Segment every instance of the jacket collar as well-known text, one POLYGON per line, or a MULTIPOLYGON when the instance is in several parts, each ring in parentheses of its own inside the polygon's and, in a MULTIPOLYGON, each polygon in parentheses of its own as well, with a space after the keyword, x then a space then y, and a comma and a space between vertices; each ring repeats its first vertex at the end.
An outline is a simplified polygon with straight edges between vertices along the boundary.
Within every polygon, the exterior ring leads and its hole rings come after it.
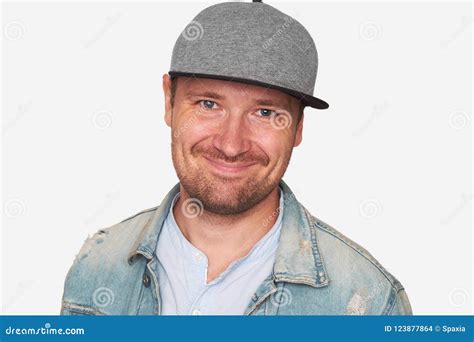
MULTIPOLYGON (((315 287, 327 286, 329 282, 326 270, 321 257, 317 243, 316 229, 311 216, 307 211, 296 199, 293 193, 282 179, 279 186, 283 189, 284 205, 281 233, 273 272, 273 279, 277 282, 285 282, 305 284, 315 287)), ((128 255, 128 261, 131 265, 138 254, 149 260, 153 258, 159 235, 175 195, 181 190, 179 182, 171 190, 156 209, 155 212, 142 228, 139 236, 128 255)))
POLYGON ((162 201, 160 205, 156 208, 155 212, 141 229, 139 236, 135 242, 128 256, 128 261, 131 265, 137 255, 142 255, 148 260, 152 259, 155 253, 155 249, 158 241, 158 237, 161 231, 164 222, 170 209, 174 197, 180 190, 180 185, 178 182, 169 192, 162 201))
POLYGON ((284 201, 284 210, 281 234, 274 269, 274 279, 277 281, 306 284, 315 287, 322 287, 328 285, 329 281, 320 253, 317 242, 316 229, 311 216, 305 208, 299 203, 291 190, 285 182, 281 180, 280 185, 283 191, 284 201))

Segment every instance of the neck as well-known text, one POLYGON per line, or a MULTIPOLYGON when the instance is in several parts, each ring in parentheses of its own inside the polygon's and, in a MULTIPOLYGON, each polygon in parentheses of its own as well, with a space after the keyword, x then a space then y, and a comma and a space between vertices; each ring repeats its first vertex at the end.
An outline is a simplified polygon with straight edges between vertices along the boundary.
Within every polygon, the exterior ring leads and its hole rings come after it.
POLYGON ((208 280, 212 280, 216 276, 226 269, 231 262, 246 255, 252 248, 272 227, 276 221, 278 216, 279 200, 279 188, 277 187, 263 200, 253 207, 242 213, 234 215, 221 215, 209 212, 204 209, 201 215, 192 218, 185 216, 180 209, 182 204, 189 196, 180 185, 180 196, 173 209, 174 216, 177 223, 184 236, 197 248, 207 255, 209 263, 208 268, 208 280))

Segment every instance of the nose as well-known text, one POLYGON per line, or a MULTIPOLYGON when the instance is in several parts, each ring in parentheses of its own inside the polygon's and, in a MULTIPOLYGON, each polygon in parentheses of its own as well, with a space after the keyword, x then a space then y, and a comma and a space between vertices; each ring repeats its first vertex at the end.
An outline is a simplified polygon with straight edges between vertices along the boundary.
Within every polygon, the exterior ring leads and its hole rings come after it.
POLYGON ((250 128, 247 124, 245 119, 242 115, 230 113, 217 128, 217 133, 213 141, 214 147, 229 157, 234 157, 238 155, 249 151, 251 147, 249 139, 250 128))

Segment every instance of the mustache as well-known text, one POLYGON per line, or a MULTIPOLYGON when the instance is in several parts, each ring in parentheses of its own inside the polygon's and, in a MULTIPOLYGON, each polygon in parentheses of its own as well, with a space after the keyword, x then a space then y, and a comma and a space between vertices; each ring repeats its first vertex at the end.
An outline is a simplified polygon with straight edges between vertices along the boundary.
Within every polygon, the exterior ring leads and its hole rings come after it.
POLYGON ((231 157, 227 155, 221 151, 215 148, 207 148, 203 146, 194 146, 191 150, 191 154, 195 157, 202 155, 215 160, 220 160, 229 163, 239 162, 252 163, 259 163, 263 165, 263 166, 267 166, 269 162, 269 158, 263 153, 250 152, 245 152, 231 157))

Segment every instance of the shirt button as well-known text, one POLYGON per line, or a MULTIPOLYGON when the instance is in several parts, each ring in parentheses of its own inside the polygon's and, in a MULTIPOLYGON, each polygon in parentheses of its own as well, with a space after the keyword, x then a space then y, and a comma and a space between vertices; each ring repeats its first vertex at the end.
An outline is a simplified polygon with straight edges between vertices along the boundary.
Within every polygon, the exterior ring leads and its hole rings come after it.
POLYGON ((195 258, 197 261, 201 261, 202 259, 202 254, 198 253, 195 254, 195 258))
POLYGON ((192 311, 192 315, 201 315, 201 311, 198 309, 196 309, 192 311))
POLYGON ((143 279, 143 284, 147 289, 150 285, 150 276, 149 278, 148 274, 144 274, 143 279))

